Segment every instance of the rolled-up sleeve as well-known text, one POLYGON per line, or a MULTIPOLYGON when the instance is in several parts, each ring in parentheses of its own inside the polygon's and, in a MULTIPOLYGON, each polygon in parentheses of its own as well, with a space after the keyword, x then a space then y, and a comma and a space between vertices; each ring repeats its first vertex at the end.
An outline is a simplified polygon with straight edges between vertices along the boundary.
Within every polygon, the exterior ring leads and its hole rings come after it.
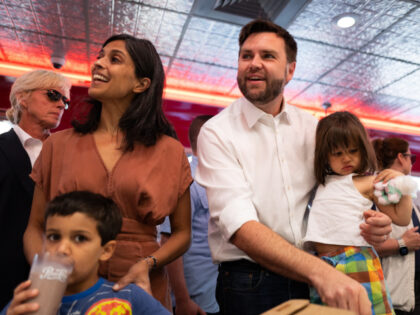
POLYGON ((238 158, 235 153, 235 149, 231 141, 220 132, 216 131, 210 124, 205 124, 201 130, 198 139, 198 157, 199 161, 196 174, 196 179, 199 184, 205 187, 208 199, 211 219, 219 228, 225 240, 229 240, 236 231, 245 223, 249 221, 259 221, 256 209, 252 201, 252 192, 246 178, 238 158))

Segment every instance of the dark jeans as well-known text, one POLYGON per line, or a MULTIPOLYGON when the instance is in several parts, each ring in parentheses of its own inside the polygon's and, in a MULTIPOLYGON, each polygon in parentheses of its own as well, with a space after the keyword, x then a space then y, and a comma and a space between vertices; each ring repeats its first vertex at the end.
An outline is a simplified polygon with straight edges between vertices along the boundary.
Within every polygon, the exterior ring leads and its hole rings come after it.
POLYGON ((304 283, 291 280, 271 272, 259 265, 246 260, 237 260, 239 261, 227 262, 220 264, 216 292, 216 298, 220 307, 220 315, 251 315, 260 314, 290 299, 309 299, 309 294, 308 285, 304 283))

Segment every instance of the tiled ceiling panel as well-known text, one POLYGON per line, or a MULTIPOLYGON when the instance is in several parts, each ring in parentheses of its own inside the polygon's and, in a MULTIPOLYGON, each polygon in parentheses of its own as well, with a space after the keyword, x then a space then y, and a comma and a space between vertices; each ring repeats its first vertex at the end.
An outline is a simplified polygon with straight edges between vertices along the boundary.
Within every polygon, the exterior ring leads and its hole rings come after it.
MULTIPOLYGON (((246 18, 213 11, 207 15, 197 9, 201 4, 211 8, 215 0, 6 0, 0 0, 0 62, 51 69, 50 54, 63 54, 67 60, 61 71, 88 75, 93 63, 104 40, 113 34, 122 32, 149 39, 154 43, 161 56, 167 76, 167 86, 190 90, 233 96, 240 96, 236 81, 239 31, 246 18)), ((332 105, 331 111, 347 109, 361 115, 420 127, 420 93, 418 88, 420 80, 420 2, 412 0, 309 0, 293 15, 289 14, 287 28, 296 38, 299 46, 295 76, 286 88, 285 94, 292 104, 319 109, 323 102, 329 101, 332 105), (357 19, 356 25, 348 29, 339 29, 335 24, 336 17, 344 13, 353 13, 357 19)))
POLYGON ((382 93, 391 95, 403 98, 416 100, 420 102, 420 67, 418 67, 418 70, 396 81, 380 91, 382 93), (412 84, 413 82, 417 82, 417 84, 412 84))
POLYGON ((402 78, 408 74, 418 69, 418 66, 411 64, 399 61, 361 53, 355 53, 349 58, 325 76, 320 79, 320 82, 345 87, 374 92, 393 82, 402 78))
POLYGON ((306 40, 298 40, 298 47, 297 64, 295 74, 295 78, 305 80, 315 81, 322 76, 336 67, 349 56, 353 52, 350 50, 336 47, 306 40))

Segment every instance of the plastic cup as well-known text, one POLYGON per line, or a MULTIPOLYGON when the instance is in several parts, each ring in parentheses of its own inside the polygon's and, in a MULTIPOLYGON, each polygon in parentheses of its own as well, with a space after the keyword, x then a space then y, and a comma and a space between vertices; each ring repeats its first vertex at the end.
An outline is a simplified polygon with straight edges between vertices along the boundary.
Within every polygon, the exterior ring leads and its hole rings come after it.
POLYGON ((56 315, 67 286, 67 280, 73 269, 73 265, 69 258, 65 256, 46 253, 42 255, 35 255, 31 268, 29 278, 31 281, 31 288, 36 288, 39 290, 39 294, 34 298, 29 301, 32 302, 37 302, 40 307, 37 312, 30 313, 34 315, 56 315))

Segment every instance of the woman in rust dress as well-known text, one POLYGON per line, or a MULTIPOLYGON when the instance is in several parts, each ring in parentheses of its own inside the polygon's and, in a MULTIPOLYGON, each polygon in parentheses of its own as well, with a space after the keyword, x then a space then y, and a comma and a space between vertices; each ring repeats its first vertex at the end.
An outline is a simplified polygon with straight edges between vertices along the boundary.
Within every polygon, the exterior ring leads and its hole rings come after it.
POLYGON ((73 128, 53 134, 45 143, 31 175, 36 184, 30 219, 24 238, 25 252, 29 260, 42 248, 43 219, 45 204, 57 195, 76 190, 88 190, 111 198, 116 202, 123 214, 123 227, 117 239, 117 249, 112 259, 105 265, 101 266, 100 274, 112 281, 119 281, 114 289, 120 289, 132 281, 151 293, 170 310, 170 300, 167 279, 163 266, 183 254, 188 247, 190 238, 190 211, 189 186, 192 180, 189 165, 182 146, 173 136, 174 132, 162 111, 162 97, 164 82, 164 71, 158 54, 151 42, 126 35, 114 35, 105 42, 92 69, 92 82, 88 92, 92 100, 92 108, 85 122, 73 122, 73 128), (166 216, 170 217, 172 233, 167 243, 160 247, 156 241, 156 226, 162 222, 166 216))

